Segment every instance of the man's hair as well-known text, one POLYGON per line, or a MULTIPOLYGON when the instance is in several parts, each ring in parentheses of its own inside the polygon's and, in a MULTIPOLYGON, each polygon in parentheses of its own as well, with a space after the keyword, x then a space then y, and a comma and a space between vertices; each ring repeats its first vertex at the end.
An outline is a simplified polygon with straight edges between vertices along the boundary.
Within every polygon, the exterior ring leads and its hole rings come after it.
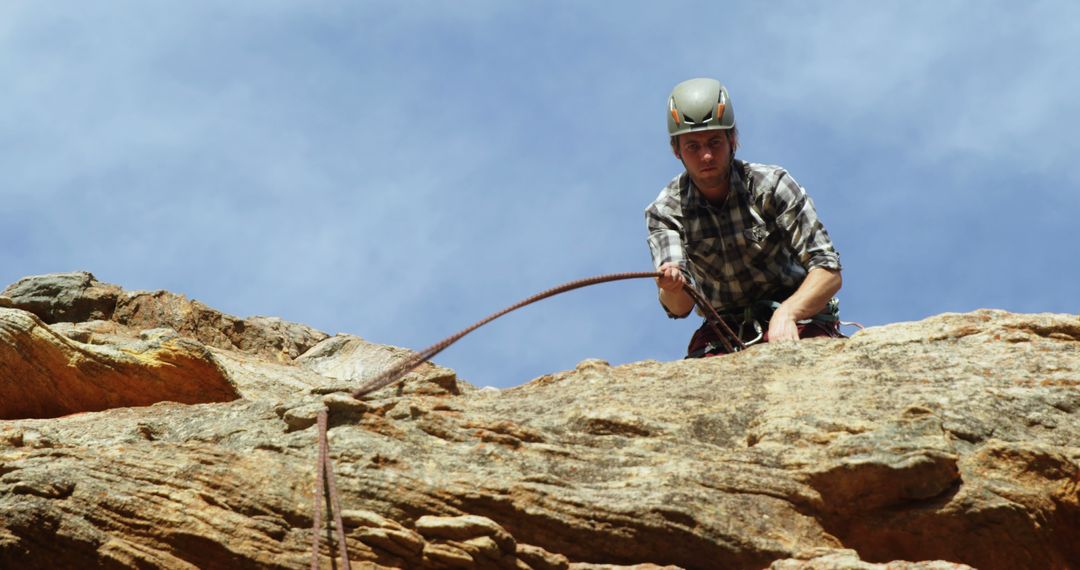
MULTIPOLYGON (((739 145, 739 133, 737 124, 730 129, 726 130, 729 142, 731 144, 732 156, 733 156, 739 145)), ((678 139, 679 135, 674 135, 670 137, 670 145, 677 156, 679 153, 679 141, 678 139)))

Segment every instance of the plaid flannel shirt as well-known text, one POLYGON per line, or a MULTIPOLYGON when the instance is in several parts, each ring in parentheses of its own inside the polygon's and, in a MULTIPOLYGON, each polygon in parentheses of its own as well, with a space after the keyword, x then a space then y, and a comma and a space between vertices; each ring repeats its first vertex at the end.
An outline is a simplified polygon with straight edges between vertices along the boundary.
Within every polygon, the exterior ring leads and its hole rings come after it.
MULTIPOLYGON (((731 192, 721 206, 711 205, 695 187, 686 172, 674 178, 645 211, 649 233, 648 242, 656 269, 666 262, 677 262, 690 281, 719 313, 736 313, 758 300, 783 301, 797 289, 810 270, 817 267, 841 270, 839 255, 818 217, 812 201, 803 189, 783 168, 734 160, 731 171, 731 192)), ((663 307, 670 317, 679 317, 663 307)))

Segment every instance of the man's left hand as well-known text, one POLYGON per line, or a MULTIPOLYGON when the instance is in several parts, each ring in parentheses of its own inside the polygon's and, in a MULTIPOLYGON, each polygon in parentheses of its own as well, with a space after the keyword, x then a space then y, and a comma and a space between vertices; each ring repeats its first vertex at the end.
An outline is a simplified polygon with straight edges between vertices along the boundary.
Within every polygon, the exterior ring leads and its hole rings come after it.
POLYGON ((768 342, 789 341, 796 341, 800 339, 796 319, 782 306, 773 313, 769 323, 768 336, 768 342))

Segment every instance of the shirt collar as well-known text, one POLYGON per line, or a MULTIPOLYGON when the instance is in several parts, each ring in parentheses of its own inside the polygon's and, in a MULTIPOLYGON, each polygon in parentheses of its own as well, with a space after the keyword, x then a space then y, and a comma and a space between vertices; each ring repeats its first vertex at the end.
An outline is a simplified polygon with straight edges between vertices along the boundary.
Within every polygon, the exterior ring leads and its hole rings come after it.
MULTIPOLYGON (((693 207, 714 207, 698 190, 689 176, 688 172, 684 171, 680 185, 683 205, 693 207)), ((732 195, 746 194, 748 190, 744 179, 743 170, 744 162, 733 158, 729 179, 730 187, 729 193, 725 203, 729 203, 732 195)))

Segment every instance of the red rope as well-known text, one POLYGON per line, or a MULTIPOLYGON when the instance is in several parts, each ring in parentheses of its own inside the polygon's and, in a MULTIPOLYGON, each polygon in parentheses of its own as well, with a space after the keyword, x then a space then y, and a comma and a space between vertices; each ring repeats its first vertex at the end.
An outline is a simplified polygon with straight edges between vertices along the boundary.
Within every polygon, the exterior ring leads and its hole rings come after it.
POLYGON ((333 472, 333 464, 329 452, 327 429, 328 420, 326 408, 319 412, 317 417, 319 450, 317 456, 317 471, 312 533, 312 555, 311 570, 319 570, 319 549, 323 507, 319 503, 329 497, 332 516, 335 524, 338 541, 339 553, 343 570, 351 570, 341 513, 341 508, 333 472))
MULTIPOLYGON (((472 331, 510 312, 551 296, 583 287, 601 283, 629 279, 662 277, 660 272, 637 272, 602 275, 570 282, 539 293, 507 308, 493 314, 402 361, 361 386, 352 394, 355 399, 393 383, 472 331)), ((312 555, 311 570, 319 570, 319 549, 323 507, 319 503, 329 497, 331 513, 336 527, 340 557, 344 570, 351 570, 341 515, 341 508, 333 472, 333 464, 329 452, 327 429, 327 412, 324 408, 317 416, 319 449, 317 460, 317 471, 312 533, 312 555)), ((698 306, 708 313, 706 320, 710 324, 729 353, 735 351, 729 337, 740 350, 746 348, 715 310, 697 291, 688 286, 684 288, 698 306)))
MULTIPOLYGON (((493 314, 398 363, 371 380, 363 384, 352 393, 353 397, 358 398, 391 384, 433 357, 472 331, 510 312, 549 297, 576 289, 601 283, 638 278, 656 278, 663 275, 658 272, 632 272, 603 275, 573 281, 544 291, 493 314)), ((745 345, 731 330, 711 305, 692 287, 687 286, 683 288, 691 297, 707 314, 707 319, 729 353, 736 350, 728 339, 733 339, 738 349, 745 349, 745 345)))

